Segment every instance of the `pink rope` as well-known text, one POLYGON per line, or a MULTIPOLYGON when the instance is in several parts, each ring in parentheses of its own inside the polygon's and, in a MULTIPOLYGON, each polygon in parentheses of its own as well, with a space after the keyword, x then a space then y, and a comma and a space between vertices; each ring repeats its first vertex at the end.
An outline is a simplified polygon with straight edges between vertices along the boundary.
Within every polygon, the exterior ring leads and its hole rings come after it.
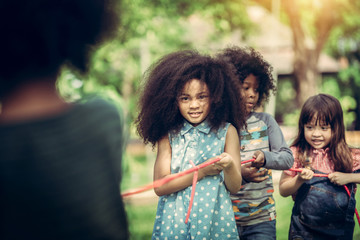
POLYGON ((149 184, 139 188, 132 190, 127 191, 122 194, 122 197, 125 197, 139 193, 155 188, 159 187, 175 179, 198 170, 199 169, 203 168, 212 164, 219 161, 220 159, 221 158, 216 158, 211 161, 200 164, 196 167, 191 168, 186 170, 185 171, 170 175, 161 179, 155 181, 149 184))
POLYGON ((193 163, 194 162, 190 160, 190 162, 194 168, 198 168, 197 169, 194 173, 193 177, 192 188, 190 201, 188 209, 187 214, 185 221, 185 223, 188 223, 188 221, 190 214, 193 203, 194 196, 195 192, 196 185, 198 178, 198 172, 199 168, 193 163))

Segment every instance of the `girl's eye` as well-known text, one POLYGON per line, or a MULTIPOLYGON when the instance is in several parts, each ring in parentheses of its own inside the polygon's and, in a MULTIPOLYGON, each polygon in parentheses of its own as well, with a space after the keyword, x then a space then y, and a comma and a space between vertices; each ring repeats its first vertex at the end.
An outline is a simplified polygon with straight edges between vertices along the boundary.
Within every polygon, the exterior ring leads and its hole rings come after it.
POLYGON ((308 125, 304 127, 307 129, 310 130, 314 127, 308 125))
POLYGON ((329 129, 329 127, 327 126, 323 126, 321 127, 323 131, 324 130, 325 131, 329 129))
POLYGON ((182 102, 185 102, 189 100, 189 98, 187 97, 181 97, 178 99, 182 102))
POLYGON ((200 95, 199 99, 203 100, 208 98, 208 96, 206 95, 200 95))

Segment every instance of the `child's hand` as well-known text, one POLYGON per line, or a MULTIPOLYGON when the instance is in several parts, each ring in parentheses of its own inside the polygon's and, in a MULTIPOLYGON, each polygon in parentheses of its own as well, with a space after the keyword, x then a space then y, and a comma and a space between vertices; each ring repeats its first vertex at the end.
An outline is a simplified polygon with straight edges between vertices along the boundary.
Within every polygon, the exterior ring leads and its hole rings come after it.
POLYGON ((241 166, 241 173, 243 178, 248 182, 254 182, 258 183, 263 181, 269 178, 269 176, 263 176, 267 173, 267 169, 264 169, 260 171, 258 168, 252 167, 251 168, 251 164, 245 164, 241 166))
POLYGON ((344 173, 340 172, 333 172, 335 173, 330 173, 328 176, 329 180, 333 183, 337 185, 344 185, 350 182, 348 179, 349 174, 344 173))
MULTIPOLYGON (((200 171, 202 171, 205 176, 212 175, 218 175, 222 170, 222 168, 221 168, 214 163, 212 164, 211 164, 199 170, 200 171)), ((205 162, 211 161, 215 158, 212 158, 208 160, 205 162)))
POLYGON ((304 181, 307 181, 313 178, 314 172, 310 169, 304 168, 303 167, 302 172, 301 171, 299 175, 298 173, 299 178, 304 181))
POLYGON ((251 166, 253 167, 260 168, 264 166, 265 164, 265 157, 263 152, 259 150, 258 150, 254 153, 253 158, 255 158, 255 161, 253 161, 251 166))
POLYGON ((233 159, 231 155, 225 152, 218 156, 220 159, 220 161, 219 161, 215 163, 214 163, 216 167, 220 170, 226 169, 232 166, 233 166, 233 159))

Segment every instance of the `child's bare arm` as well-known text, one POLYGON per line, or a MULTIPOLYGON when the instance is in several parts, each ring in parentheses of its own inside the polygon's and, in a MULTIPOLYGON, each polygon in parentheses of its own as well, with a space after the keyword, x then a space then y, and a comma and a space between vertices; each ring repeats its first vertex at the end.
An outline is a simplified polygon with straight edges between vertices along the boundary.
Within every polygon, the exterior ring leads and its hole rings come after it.
POLYGON ((226 136, 225 147, 225 152, 219 156, 222 158, 216 165, 221 166, 224 172, 225 184, 227 188, 231 193, 235 193, 239 191, 242 183, 241 170, 240 148, 239 137, 235 127, 232 125, 230 125, 226 136))
POLYGON ((313 177, 314 173, 312 170, 304 168, 301 173, 298 174, 294 177, 290 176, 283 172, 282 173, 279 184, 279 189, 281 196, 286 197, 295 193, 296 193, 301 186, 305 181, 309 180, 313 177))
POLYGON ((353 183, 360 184, 360 173, 349 173, 335 172, 330 174, 329 173, 328 177, 331 182, 338 185, 344 185, 349 183, 353 183))

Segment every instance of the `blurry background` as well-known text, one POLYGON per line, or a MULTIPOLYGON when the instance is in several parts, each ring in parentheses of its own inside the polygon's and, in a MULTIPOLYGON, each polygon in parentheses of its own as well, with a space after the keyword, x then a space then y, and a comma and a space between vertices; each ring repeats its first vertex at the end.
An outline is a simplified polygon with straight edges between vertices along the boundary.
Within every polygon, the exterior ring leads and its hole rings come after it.
MULTIPOLYGON (((261 52, 273 67, 278 89, 277 93, 263 109, 274 116, 282 128, 287 140, 290 144, 295 132, 299 111, 304 101, 310 96, 320 92, 331 94, 339 99, 343 107, 347 131, 346 135, 348 143, 354 146, 360 146, 360 53, 360 1, 343 0, 176 0, 124 0, 118 15, 122 23, 115 40, 101 47, 92 59, 93 67, 86 79, 79 77, 64 68, 58 88, 65 98, 72 100, 94 93, 99 93, 111 98, 123 109, 125 115, 128 143, 123 164, 124 175, 122 185, 123 190, 135 188, 151 182, 155 154, 151 147, 143 145, 136 134, 132 123, 137 113, 136 102, 142 75, 149 66, 163 55, 180 49, 195 48, 202 52, 212 54, 229 45, 250 46, 261 52)), ((157 199, 152 190, 126 199, 132 239, 150 239, 156 208, 157 199)), ((277 221, 278 239, 287 239, 287 233, 292 204, 292 199, 280 197, 275 185, 278 217, 277 221)), ((360 226, 356 223, 354 239, 360 239, 360 226)), ((279 173, 274 172, 275 180, 279 173)), ((358 210, 360 205, 358 192, 358 210)))

